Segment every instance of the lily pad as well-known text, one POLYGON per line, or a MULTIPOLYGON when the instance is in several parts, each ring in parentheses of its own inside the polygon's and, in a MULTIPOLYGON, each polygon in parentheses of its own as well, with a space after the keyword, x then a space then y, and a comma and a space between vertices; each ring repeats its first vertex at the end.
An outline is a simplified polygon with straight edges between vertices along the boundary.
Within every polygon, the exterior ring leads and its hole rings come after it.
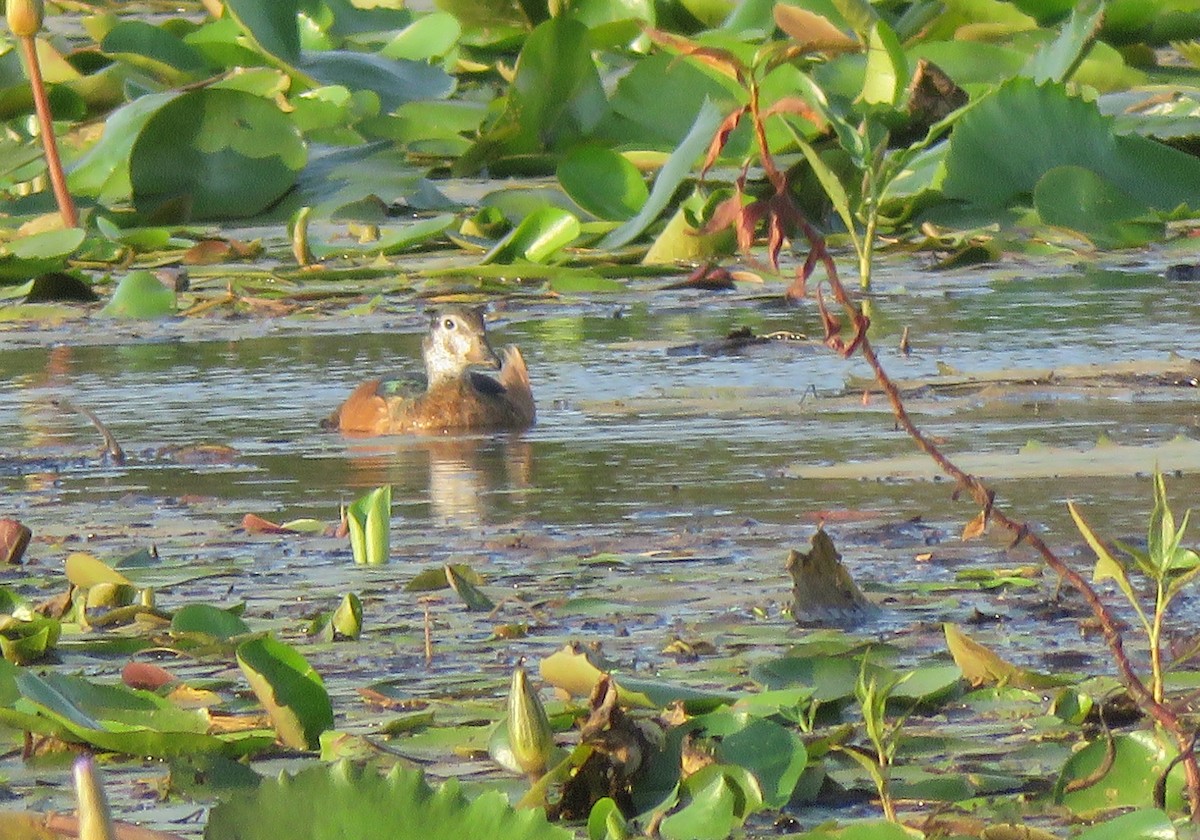
POLYGON ((386 777, 344 761, 330 767, 315 765, 295 775, 284 773, 279 778, 266 780, 253 793, 237 793, 212 809, 204 836, 210 840, 274 840, 283 837, 330 840, 352 836, 358 840, 394 840, 400 827, 403 833, 418 831, 423 840, 461 840, 466 837, 501 837, 507 840, 569 840, 572 835, 567 829, 549 824, 540 809, 514 810, 500 791, 489 791, 472 800, 465 796, 454 778, 432 789, 421 772, 396 766, 386 777))
POLYGON ((130 151, 129 172, 134 203, 141 212, 151 212, 170 202, 181 202, 193 219, 239 218, 257 215, 293 186, 308 157, 298 130, 274 102, 242 91, 214 88, 187 91, 155 111, 142 128, 130 151))

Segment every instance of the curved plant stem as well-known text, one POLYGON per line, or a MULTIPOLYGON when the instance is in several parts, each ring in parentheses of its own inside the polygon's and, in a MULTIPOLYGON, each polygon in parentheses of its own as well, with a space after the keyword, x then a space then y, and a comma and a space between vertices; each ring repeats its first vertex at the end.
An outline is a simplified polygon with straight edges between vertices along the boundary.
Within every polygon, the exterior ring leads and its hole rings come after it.
POLYGON ((1024 523, 1016 521, 995 506, 995 493, 979 478, 964 471, 952 461, 918 428, 909 415, 898 389, 883 367, 867 335, 869 320, 850 298, 837 275, 836 267, 820 233, 805 222, 804 231, 813 254, 825 266, 831 291, 854 327, 854 334, 848 342, 838 335, 839 322, 826 309, 822 300, 819 304, 827 332, 826 343, 846 358, 857 351, 870 366, 879 385, 887 397, 898 425, 911 437, 919 449, 931 458, 945 474, 954 479, 959 492, 966 492, 982 509, 984 517, 1013 533, 1014 544, 1023 541, 1040 554, 1046 564, 1080 593, 1101 629, 1122 682, 1136 703, 1176 740, 1185 771, 1192 821, 1200 824, 1200 766, 1193 748, 1193 734, 1188 732, 1183 721, 1158 693, 1151 690, 1137 672, 1124 649, 1121 632, 1113 616, 1096 591, 1083 576, 1057 556, 1051 548, 1024 523))
POLYGON ((78 213, 67 186, 57 146, 49 104, 37 54, 35 37, 22 35, 19 39, 27 68, 49 176, 56 201, 65 227, 78 227, 78 213))

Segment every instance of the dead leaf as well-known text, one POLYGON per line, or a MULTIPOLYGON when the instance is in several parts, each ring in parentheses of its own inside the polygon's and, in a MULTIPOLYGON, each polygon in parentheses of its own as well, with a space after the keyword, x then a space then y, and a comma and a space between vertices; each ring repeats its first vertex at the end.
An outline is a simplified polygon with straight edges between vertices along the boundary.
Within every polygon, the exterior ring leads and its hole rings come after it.
POLYGON ((983 535, 986 531, 988 523, 987 510, 981 510, 978 514, 969 521, 964 528, 961 539, 967 541, 983 535))

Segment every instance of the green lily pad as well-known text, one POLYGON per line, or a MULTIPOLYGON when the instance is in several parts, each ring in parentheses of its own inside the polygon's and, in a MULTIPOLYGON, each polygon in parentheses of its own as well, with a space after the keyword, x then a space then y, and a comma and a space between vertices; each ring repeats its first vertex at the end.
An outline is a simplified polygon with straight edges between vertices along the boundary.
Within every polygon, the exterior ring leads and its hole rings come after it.
POLYGON ((121 280, 108 304, 101 310, 101 314, 122 318, 143 319, 161 318, 176 314, 176 294, 174 290, 166 287, 154 274, 146 270, 137 270, 129 273, 121 280))
POLYGON ((212 809, 204 836, 209 840, 274 840, 284 837, 330 840, 352 836, 358 840, 393 840, 399 833, 419 833, 423 840, 460 840, 472 837, 494 837, 509 840, 569 840, 572 835, 567 829, 549 824, 540 809, 514 810, 500 791, 489 791, 472 800, 467 798, 454 778, 432 789, 421 772, 397 766, 385 777, 345 761, 330 767, 318 764, 295 775, 283 774, 277 779, 266 779, 254 792, 236 793, 212 809))
POLYGON ((1111 118, 1103 117, 1094 103, 1069 95, 1065 87, 1058 84, 1037 85, 1029 79, 1013 79, 970 108, 958 122, 950 140, 943 191, 945 196, 995 210, 1032 197, 1038 181, 1053 168, 1071 166, 1086 168, 1132 199, 1158 211, 1170 212, 1181 206, 1200 206, 1200 160, 1142 136, 1113 134, 1111 118))
POLYGON ((1163 238, 1167 225, 1147 207, 1089 169, 1079 166, 1063 166, 1050 169, 1038 182, 1034 191, 1034 206, 1044 223, 1078 232, 1103 249, 1138 247, 1163 238))
MULTIPOLYGON (((1089 815, 1124 807, 1151 807, 1154 803, 1154 787, 1177 751, 1164 735, 1144 730, 1123 734, 1114 734, 1111 750, 1102 737, 1071 756, 1061 773, 1055 787, 1055 799, 1079 815, 1089 815), (1103 766, 1108 767, 1097 775, 1097 770, 1103 766)), ((1168 808, 1178 811, 1182 806, 1183 764, 1176 764, 1171 771, 1166 787, 1168 808)))
POLYGON ((537 263, 545 262, 578 238, 581 232, 580 221, 573 214, 552 206, 544 206, 529 214, 484 256, 481 264, 506 263, 521 260, 537 263))
POLYGON ((188 91, 163 105, 149 117, 133 144, 129 159, 129 174, 134 202, 140 212, 150 212, 170 202, 180 202, 197 219, 249 217, 263 211, 294 185, 308 155, 297 128, 273 101, 240 91, 215 88, 188 91))
POLYGON ((185 635, 205 637, 222 641, 249 633, 250 629, 238 615, 230 611, 206 604, 195 603, 183 606, 173 614, 170 628, 172 635, 185 635))

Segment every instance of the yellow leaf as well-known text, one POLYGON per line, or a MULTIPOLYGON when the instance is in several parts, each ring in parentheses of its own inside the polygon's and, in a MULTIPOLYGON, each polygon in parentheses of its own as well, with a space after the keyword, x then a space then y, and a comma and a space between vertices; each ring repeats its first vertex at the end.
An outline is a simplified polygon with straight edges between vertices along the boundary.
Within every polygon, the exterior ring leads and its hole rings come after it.
POLYGON ((948 649, 955 663, 963 673, 964 677, 974 686, 989 684, 1007 685, 1022 688, 1041 688, 1048 682, 1044 676, 1023 669, 1003 659, 990 649, 970 638, 955 625, 947 621, 943 626, 948 649))
POLYGON ((858 51, 861 47, 860 42, 835 26, 825 17, 792 5, 778 4, 774 10, 775 22, 784 32, 796 41, 802 50, 837 52, 858 51))
POLYGON ((92 555, 84 552, 76 552, 69 555, 65 562, 65 572, 69 581, 76 586, 87 589, 101 583, 108 583, 120 585, 132 585, 131 581, 123 575, 92 555))

